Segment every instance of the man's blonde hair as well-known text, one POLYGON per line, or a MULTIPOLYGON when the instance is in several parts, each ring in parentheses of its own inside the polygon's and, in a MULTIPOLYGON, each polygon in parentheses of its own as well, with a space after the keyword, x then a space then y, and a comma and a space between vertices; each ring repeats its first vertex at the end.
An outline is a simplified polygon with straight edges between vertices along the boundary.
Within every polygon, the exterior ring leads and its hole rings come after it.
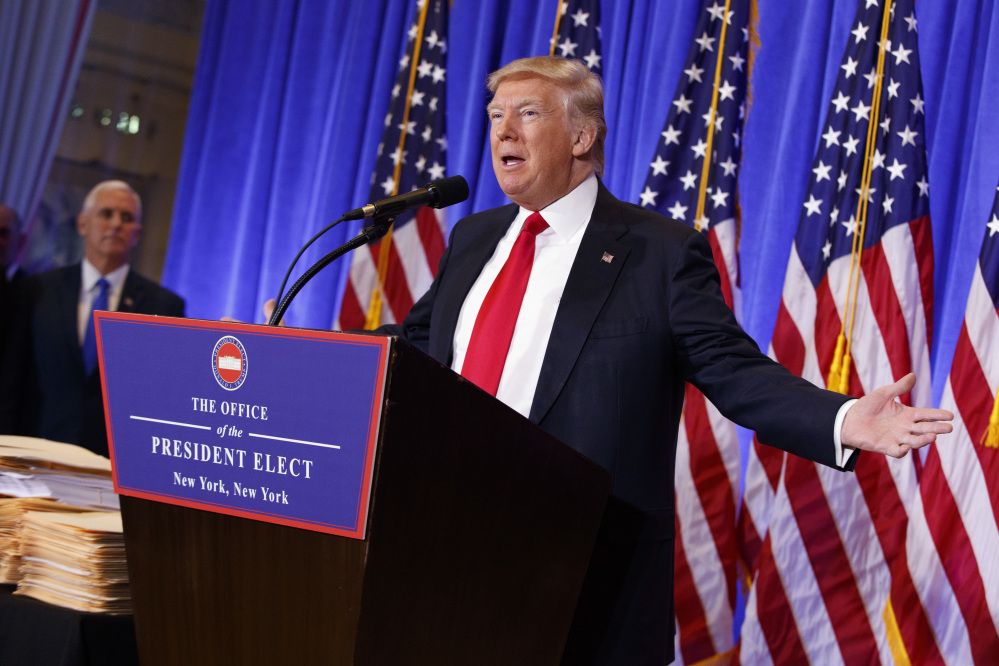
POLYGON ((595 173, 599 176, 603 176, 604 166, 604 143, 607 131, 603 108, 603 93, 602 82, 599 76, 590 71, 582 61, 553 56, 540 56, 515 60, 490 75, 487 80, 487 87, 491 93, 495 93, 500 84, 507 79, 535 76, 549 80, 567 93, 566 104, 570 119, 575 123, 592 124, 596 129, 596 137, 590 154, 595 173))

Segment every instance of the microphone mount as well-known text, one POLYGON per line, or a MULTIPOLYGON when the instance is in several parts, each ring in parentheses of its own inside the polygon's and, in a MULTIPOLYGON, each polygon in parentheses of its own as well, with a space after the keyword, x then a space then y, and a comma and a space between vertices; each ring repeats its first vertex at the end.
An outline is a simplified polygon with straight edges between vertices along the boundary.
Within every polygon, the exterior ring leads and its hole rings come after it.
POLYGON ((289 268, 278 294, 279 302, 267 324, 276 326, 281 320, 291 301, 308 281, 320 271, 342 255, 364 245, 375 242, 387 234, 397 215, 404 211, 425 206, 442 208, 467 200, 469 193, 468 184, 462 176, 453 176, 433 181, 421 188, 405 194, 392 196, 350 211, 314 236, 298 253, 289 268), (281 293, 292 268, 307 247, 321 235, 342 221, 359 220, 372 217, 372 223, 363 228, 357 236, 325 256, 305 272, 292 286, 282 299, 281 293))
POLYGON ((343 255, 358 248, 381 239, 389 230, 394 222, 395 216, 376 217, 371 224, 363 228, 357 236, 330 252, 308 269, 291 287, 275 308, 268 322, 269 326, 276 326, 280 322, 292 300, 309 281, 324 268, 343 255))

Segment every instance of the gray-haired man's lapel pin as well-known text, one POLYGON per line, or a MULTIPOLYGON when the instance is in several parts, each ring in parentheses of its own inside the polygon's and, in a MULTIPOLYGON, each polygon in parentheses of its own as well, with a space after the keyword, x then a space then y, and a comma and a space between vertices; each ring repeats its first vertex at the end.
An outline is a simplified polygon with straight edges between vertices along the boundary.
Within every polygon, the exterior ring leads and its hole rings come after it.
POLYGON ((133 299, 130 297, 125 297, 124 301, 124 305, 127 307, 131 307, 135 304, 134 303, 133 299))
POLYGON ((614 256, 604 251, 601 261, 610 264, 614 258, 614 256))

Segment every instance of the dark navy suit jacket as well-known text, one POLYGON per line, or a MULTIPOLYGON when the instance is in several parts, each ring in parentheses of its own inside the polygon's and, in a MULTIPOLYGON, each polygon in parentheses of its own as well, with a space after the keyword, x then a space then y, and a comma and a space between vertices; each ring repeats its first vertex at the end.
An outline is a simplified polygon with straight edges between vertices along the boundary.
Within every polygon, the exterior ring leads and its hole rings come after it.
MULTIPOLYGON (((835 468, 833 434, 835 414, 848 397, 816 388, 766 357, 741 329, 724 301, 707 239, 689 227, 613 197, 601 183, 592 217, 584 234, 559 305, 529 419, 613 473, 613 488, 563 659, 566 663, 663 664, 673 659, 674 460, 685 382, 692 382, 729 418, 756 431, 761 441, 835 468)), ((403 324, 382 330, 400 335, 446 365, 451 363, 453 334, 464 298, 519 210, 515 204, 468 216, 455 225, 431 290, 417 302, 403 324)))
MULTIPOLYGON (((32 276, 23 281, 14 297, 15 301, 3 363, 3 379, 0 383, 0 432, 38 437, 81 445, 101 455, 109 455, 99 372, 85 373, 77 326, 77 315, 81 275, 81 265, 76 264, 32 276)), ((129 269, 117 311, 180 317, 184 316, 184 301, 177 295, 129 269)))

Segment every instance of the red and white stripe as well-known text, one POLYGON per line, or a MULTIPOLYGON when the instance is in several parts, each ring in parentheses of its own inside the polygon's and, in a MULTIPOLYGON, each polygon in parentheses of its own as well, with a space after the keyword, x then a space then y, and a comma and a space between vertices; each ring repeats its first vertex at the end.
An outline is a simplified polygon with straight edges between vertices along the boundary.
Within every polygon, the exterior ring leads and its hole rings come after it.
POLYGON ((343 330, 364 328, 374 289, 380 286, 382 294, 381 314, 376 326, 402 322, 412 306, 426 291, 432 282, 445 246, 447 218, 444 210, 421 208, 416 211, 414 220, 394 230, 391 239, 388 266, 384 285, 379 284, 378 263, 383 240, 377 244, 360 249, 353 254, 349 280, 335 329, 343 330))
MULTIPOLYGON (((773 483, 774 457, 753 449, 748 470, 743 541, 754 534, 759 543, 756 569, 741 636, 740 657, 743 663, 793 663, 802 659, 825 664, 894 662, 900 647, 913 664, 939 661, 940 654, 911 569, 907 532, 911 511, 918 510, 919 489, 914 455, 898 460, 862 453, 854 474, 846 474, 787 455, 775 489, 773 483), (890 600, 897 629, 885 613, 890 600)), ((910 398, 915 404, 931 405, 929 370, 932 256, 928 217, 887 230, 880 243, 864 251, 852 335, 850 393, 855 395, 892 382, 913 370, 920 379, 910 398)), ((779 318, 771 349, 774 357, 817 385, 825 385, 846 304, 850 257, 834 260, 818 288, 813 290, 794 249, 789 262, 779 318)))
POLYGON ((980 441, 986 429, 999 382, 999 318, 978 265, 970 290, 966 313, 941 406, 955 413, 954 433, 930 448, 920 486, 926 520, 910 523, 910 541, 926 556, 915 563, 917 579, 926 581, 919 590, 942 651, 956 663, 986 664, 999 662, 999 449, 982 446, 980 441))
MULTIPOLYGON (((676 524, 674 589, 677 629, 675 644, 676 663, 698 663, 729 652, 735 646, 732 628, 735 614, 738 552, 735 529, 740 469, 740 452, 736 428, 695 388, 688 385, 677 445, 675 480, 676 524)), ((707 234, 722 281, 722 288, 726 301, 737 313, 739 298, 735 219, 729 219, 714 225, 707 234)))

